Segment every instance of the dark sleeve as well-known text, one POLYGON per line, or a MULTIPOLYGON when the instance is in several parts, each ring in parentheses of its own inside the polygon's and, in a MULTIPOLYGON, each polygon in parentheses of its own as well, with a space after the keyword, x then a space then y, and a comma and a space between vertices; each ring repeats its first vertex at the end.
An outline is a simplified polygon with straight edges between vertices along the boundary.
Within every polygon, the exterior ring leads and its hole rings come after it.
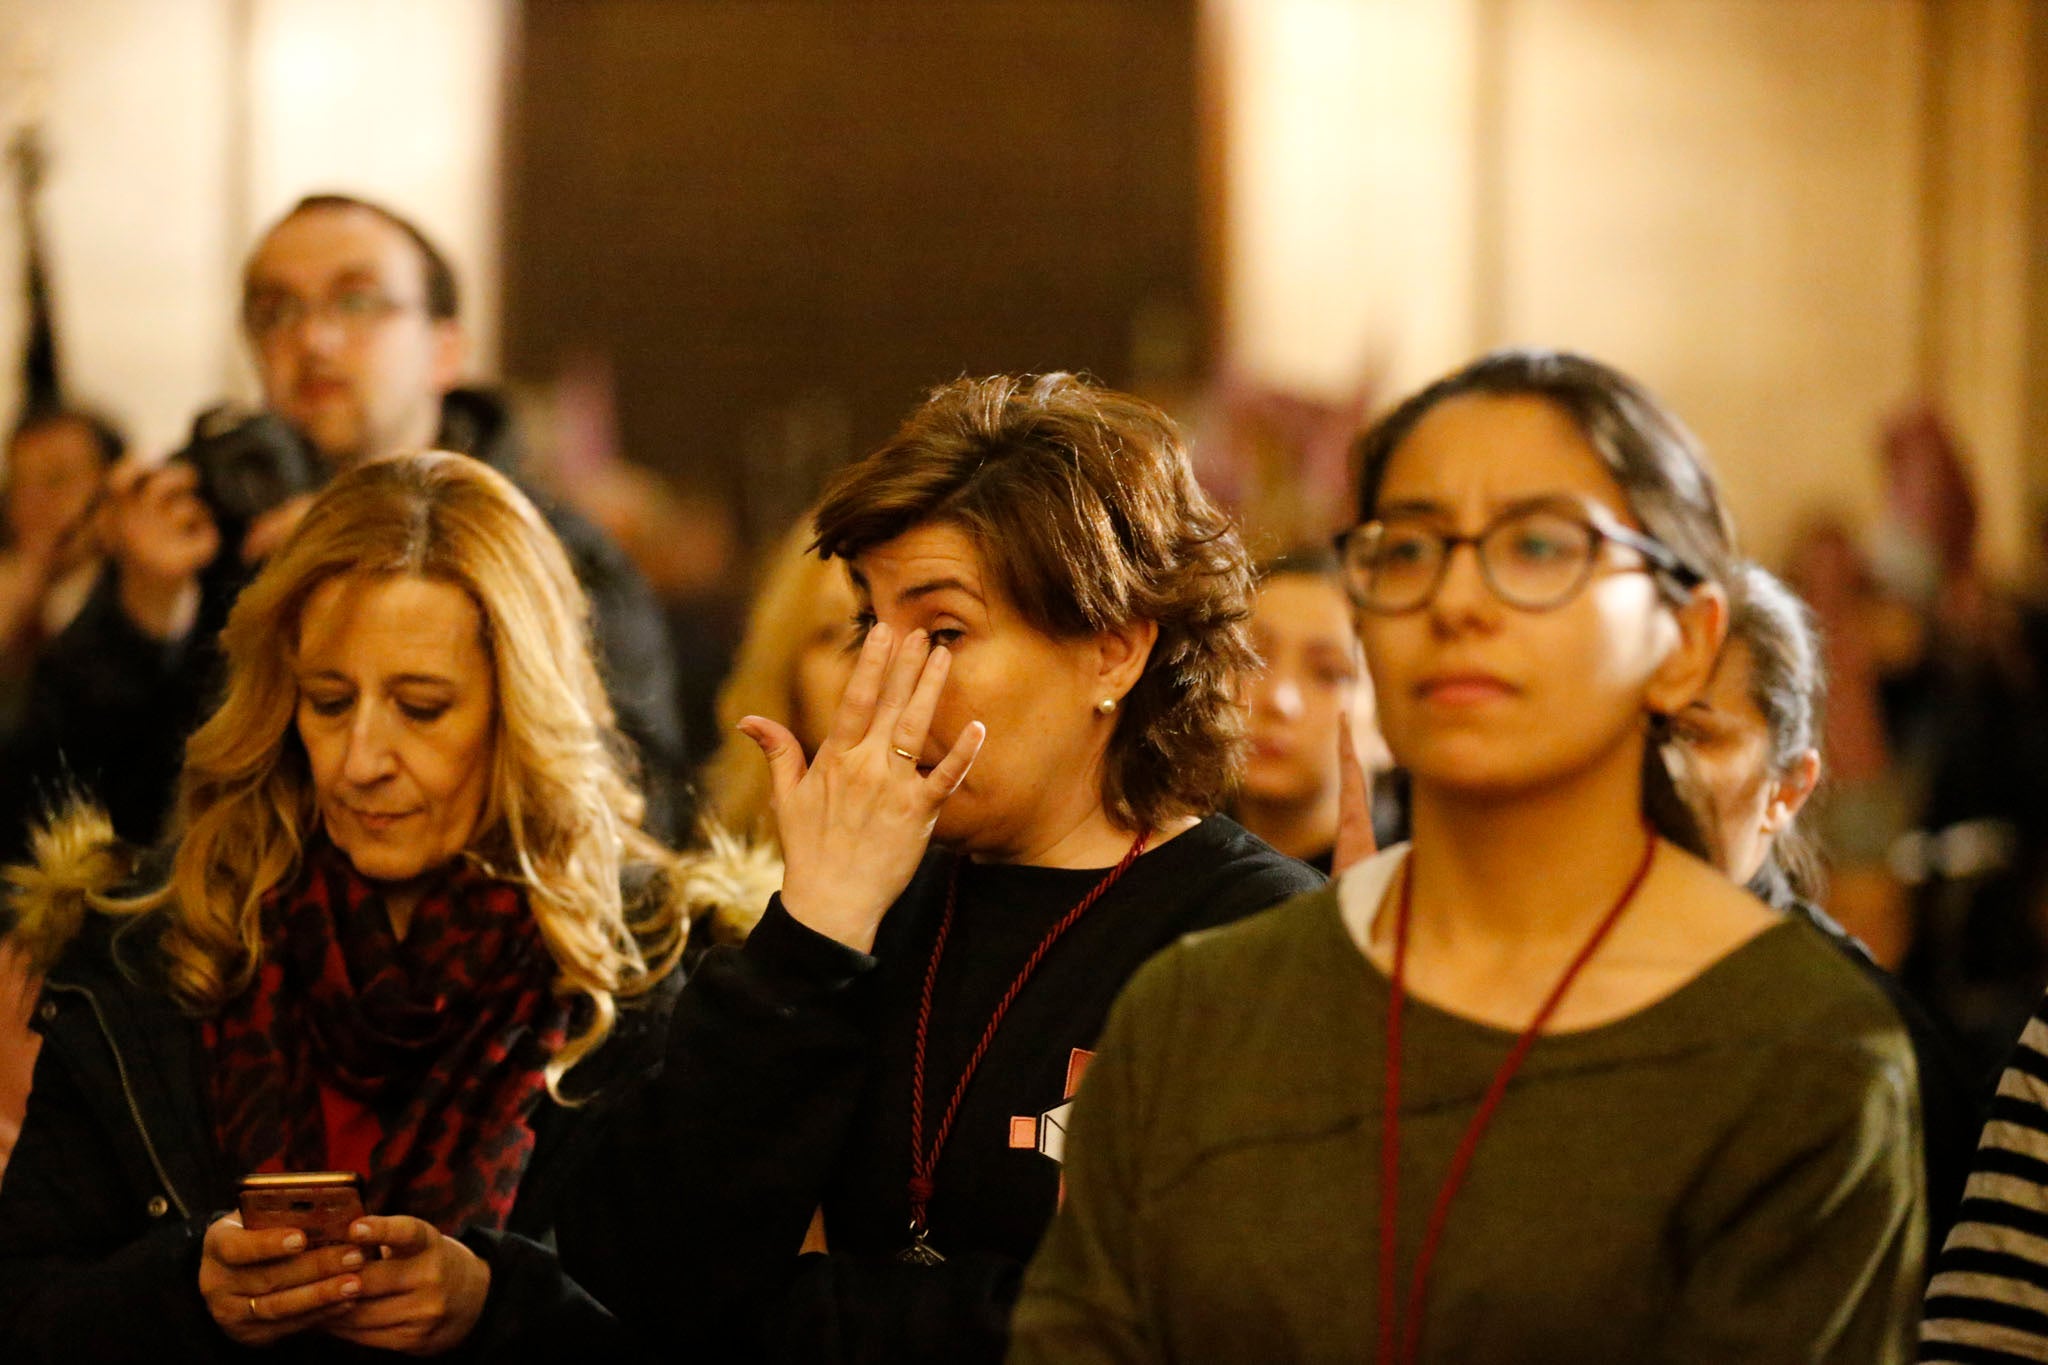
POLYGON ((201 623, 185 641, 166 645, 136 629, 119 606, 113 572, 104 574, 79 616, 42 652, 32 676, 23 724, 0 772, 0 853, 17 857, 25 847, 25 825, 77 789, 104 804, 123 838, 142 845, 154 841, 166 814, 182 760, 183 742, 200 718, 217 656, 204 637, 212 614, 203 609, 201 623))
POLYGON ((148 1227, 122 1206, 130 1191, 83 1094, 46 1048, 39 1059, 22 1134, 0 1183, 0 1359, 14 1365, 107 1360, 203 1360, 231 1358, 237 1350, 211 1319, 198 1290, 198 1267, 206 1216, 148 1227))
POLYGON ((687 813, 679 809, 679 786, 688 764, 675 663, 666 621, 650 586, 625 554, 598 527, 557 503, 544 508, 590 601, 597 646, 606 687, 622 731, 637 748, 650 807, 648 829, 673 842, 687 813))
POLYGON ((1909 1045, 1896 1027, 1890 1035, 1873 1035, 1864 1046, 1802 1046, 1773 1068, 1770 1093, 1759 1097, 1752 1120, 1730 1135, 1686 1210, 1683 1279, 1655 1358, 1666 1363, 1784 1360, 1866 1365, 1911 1359, 1924 1252, 1924 1204, 1917 1110, 1909 1045))
POLYGON ((565 1274, 557 1253, 518 1234, 473 1229, 462 1236, 463 1243, 491 1266, 491 1283, 484 1310, 461 1347, 442 1358, 458 1363, 537 1360, 565 1361, 598 1358, 614 1363, 653 1358, 623 1323, 565 1274))
POLYGON ((990 1253, 961 1253, 936 1266, 915 1266, 890 1258, 813 1253, 797 1258, 783 1284, 754 1315, 757 1334, 748 1354, 763 1361, 803 1365, 970 1365, 1001 1362, 1023 1266, 1012 1258, 990 1253))
POLYGON ((557 1233, 565 1262, 578 1281, 637 1328, 666 1338, 683 1321, 714 1359, 748 1332, 749 1309, 788 1274, 841 1148, 873 1046, 864 982, 877 962, 803 927, 784 911, 777 897, 743 946, 708 950, 677 999, 663 1072, 612 1115, 600 1152, 582 1166, 577 1197, 568 1201, 557 1233))

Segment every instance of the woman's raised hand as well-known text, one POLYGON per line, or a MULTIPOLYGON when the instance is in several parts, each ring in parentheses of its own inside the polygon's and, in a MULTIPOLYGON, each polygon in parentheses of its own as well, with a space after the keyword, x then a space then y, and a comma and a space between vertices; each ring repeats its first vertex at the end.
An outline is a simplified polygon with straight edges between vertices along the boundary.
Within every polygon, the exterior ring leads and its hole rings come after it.
POLYGON ((1332 860, 1331 877, 1341 875, 1347 868, 1372 856, 1378 851, 1372 817, 1370 780, 1358 755, 1349 715, 1340 710, 1338 719, 1339 807, 1338 826, 1332 860))
POLYGON ((352 1311, 363 1286, 361 1270, 367 1257, 361 1247, 341 1245, 308 1250, 305 1233, 295 1229, 249 1230, 231 1213, 213 1222, 204 1235, 198 1285, 211 1316, 230 1338, 245 1346, 265 1346, 311 1327, 326 1326, 352 1311))
POLYGON ((980 721, 967 723, 945 754, 926 768, 931 725, 952 659, 945 647, 932 648, 922 629, 899 637, 886 624, 871 627, 826 739, 809 766, 789 729, 762 717, 745 717, 738 727, 763 748, 770 765, 773 803, 785 861, 783 904, 790 915, 811 928, 862 952, 871 948, 881 917, 909 882, 927 846, 941 807, 965 777, 986 735, 980 721))

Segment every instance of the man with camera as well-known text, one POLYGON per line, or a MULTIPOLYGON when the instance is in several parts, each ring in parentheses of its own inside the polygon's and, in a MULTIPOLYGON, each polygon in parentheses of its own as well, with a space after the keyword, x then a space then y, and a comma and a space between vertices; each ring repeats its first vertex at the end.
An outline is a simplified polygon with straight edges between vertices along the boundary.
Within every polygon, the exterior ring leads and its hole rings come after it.
MULTIPOLYGON (((415 226, 383 207, 344 195, 303 199, 263 237, 246 265, 241 317, 264 396, 265 412, 244 416, 219 408, 200 416, 191 446, 158 466, 125 463, 112 473, 101 518, 111 566, 87 606, 38 664, 21 752, 0 759, 0 854, 21 849, 25 820, 77 788, 105 804, 124 838, 153 841, 169 811, 185 737, 203 716, 217 672, 215 638, 235 597, 266 556, 284 541, 330 473, 384 453, 435 446, 467 453, 516 476, 516 450, 508 412, 494 393, 458 386, 466 352, 455 279, 444 257, 415 226)), ((589 595, 609 692, 624 732, 637 743, 650 794, 650 827, 672 836, 668 796, 684 755, 673 662, 661 613, 645 581, 598 527, 537 497, 589 595)))

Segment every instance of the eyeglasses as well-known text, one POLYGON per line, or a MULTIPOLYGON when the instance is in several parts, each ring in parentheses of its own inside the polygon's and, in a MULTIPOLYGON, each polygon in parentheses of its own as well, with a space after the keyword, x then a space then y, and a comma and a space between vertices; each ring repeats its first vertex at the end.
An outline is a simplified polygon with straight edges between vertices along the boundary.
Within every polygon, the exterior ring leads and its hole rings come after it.
POLYGON ((243 322, 250 335, 262 341, 291 332, 311 317, 352 337, 362 336, 388 317, 419 305, 398 301, 379 289, 349 288, 315 301, 279 290, 265 290, 249 294, 243 308, 243 322))
POLYGON ((1404 614, 1425 608, 1439 591, 1456 548, 1469 544, 1474 548, 1482 578, 1496 598, 1515 608, 1542 612, 1562 606, 1581 591, 1594 573, 1602 543, 1613 542, 1641 554, 1645 570, 1663 574, 1685 590, 1697 586, 1702 579, 1658 541, 1624 526, 1595 506, 1541 503, 1507 508, 1491 519, 1476 535, 1448 533, 1430 517, 1407 513, 1370 521, 1335 538, 1347 590, 1359 609, 1379 614, 1404 614))

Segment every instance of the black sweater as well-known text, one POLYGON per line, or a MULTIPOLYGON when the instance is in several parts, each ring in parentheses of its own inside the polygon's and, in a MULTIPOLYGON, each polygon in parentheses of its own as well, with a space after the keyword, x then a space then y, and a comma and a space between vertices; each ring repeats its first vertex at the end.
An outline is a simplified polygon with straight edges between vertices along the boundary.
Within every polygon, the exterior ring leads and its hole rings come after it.
MULTIPOLYGON (((561 1229, 563 1253, 605 1303, 657 1336, 684 1334, 710 1357, 832 1364, 999 1361, 1021 1272, 1056 1208, 1061 1173, 1040 1142, 1057 1134, 1076 1050, 1091 1049, 1118 990, 1148 957, 1185 933, 1241 919, 1322 880, 1220 816, 1145 854, 1056 945, 1009 1011, 965 1097, 936 1173, 929 1237, 946 1264, 926 1269, 896 1259, 907 1243, 912 1042, 919 999, 954 858, 934 851, 883 921, 872 956, 853 952, 802 927, 774 902, 744 948, 709 951, 679 1001, 665 1074, 620 1133, 616 1157, 589 1167, 596 1180, 561 1229), (823 1206, 830 1254, 795 1255, 814 1210, 823 1206)), ((935 991, 926 1094, 927 1143, 990 1012, 1048 928, 1101 878, 1103 872, 969 864, 962 873, 957 913, 935 991)))

